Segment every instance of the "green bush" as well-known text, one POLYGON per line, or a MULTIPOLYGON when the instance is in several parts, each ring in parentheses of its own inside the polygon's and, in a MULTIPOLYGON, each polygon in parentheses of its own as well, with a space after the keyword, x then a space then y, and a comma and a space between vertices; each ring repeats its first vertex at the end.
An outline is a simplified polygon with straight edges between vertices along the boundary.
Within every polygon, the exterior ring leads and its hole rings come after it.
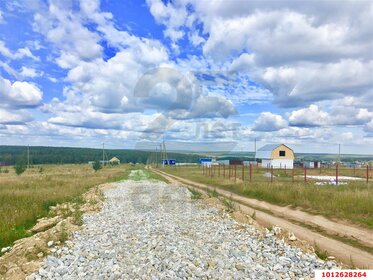
POLYGON ((17 175, 21 175, 27 168, 24 162, 22 161, 18 161, 14 167, 15 171, 17 175))
POLYGON ((102 167, 99 161, 95 161, 92 166, 92 167, 94 170, 96 172, 102 168, 102 167))

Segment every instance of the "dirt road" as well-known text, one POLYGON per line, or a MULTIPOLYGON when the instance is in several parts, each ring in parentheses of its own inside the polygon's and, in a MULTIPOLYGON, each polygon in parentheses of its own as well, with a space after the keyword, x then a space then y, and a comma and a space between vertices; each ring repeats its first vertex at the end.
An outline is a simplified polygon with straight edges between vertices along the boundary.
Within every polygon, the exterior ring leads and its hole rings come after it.
MULTIPOLYGON (((332 234, 346 236, 353 238, 368 246, 373 247, 373 232, 369 230, 360 228, 350 225, 335 222, 318 215, 313 215, 299 210, 295 210, 288 207, 283 207, 274 205, 261 201, 240 196, 225 190, 215 189, 218 193, 233 200, 240 205, 241 210, 251 215, 255 210, 257 221, 269 225, 277 225, 285 229, 293 232, 300 238, 308 241, 327 251, 331 255, 336 257, 344 263, 360 267, 368 268, 373 268, 373 255, 367 252, 339 241, 323 235, 306 227, 293 222, 294 221, 318 227, 332 234)), ((165 177, 168 180, 174 183, 180 183, 192 186, 205 190, 213 190, 213 187, 182 178, 157 170, 152 170, 165 177)))

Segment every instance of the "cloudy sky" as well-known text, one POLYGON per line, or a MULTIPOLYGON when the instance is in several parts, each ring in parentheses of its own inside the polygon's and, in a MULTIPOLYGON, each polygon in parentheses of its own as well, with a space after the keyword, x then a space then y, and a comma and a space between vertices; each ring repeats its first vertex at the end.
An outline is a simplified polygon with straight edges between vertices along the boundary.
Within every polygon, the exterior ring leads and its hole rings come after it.
POLYGON ((66 0, 62 1, 46 0, 0 1, 0 144, 4 144, 99 147, 103 141, 110 148, 150 148, 163 139, 174 149, 214 149, 252 151, 255 138, 260 146, 269 143, 286 143, 294 147, 297 152, 338 152, 338 144, 342 144, 342 153, 356 153, 373 154, 373 1, 268 1, 178 0, 172 1, 150 0, 145 1, 129 0, 66 0))

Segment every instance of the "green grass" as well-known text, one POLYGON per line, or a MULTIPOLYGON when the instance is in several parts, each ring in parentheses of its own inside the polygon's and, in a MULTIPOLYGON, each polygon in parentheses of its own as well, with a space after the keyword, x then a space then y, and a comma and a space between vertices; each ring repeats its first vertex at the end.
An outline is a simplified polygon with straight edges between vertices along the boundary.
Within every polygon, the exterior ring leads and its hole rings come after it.
POLYGON ((252 182, 250 182, 246 171, 244 183, 241 179, 241 168, 237 167, 236 171, 237 177, 237 181, 235 184, 234 175, 234 168, 231 169, 231 179, 228 179, 229 170, 225 169, 225 178, 223 178, 223 170, 220 168, 220 177, 216 169, 214 176, 210 177, 202 174, 200 167, 179 167, 175 168, 166 168, 161 170, 194 181, 206 184, 252 198, 254 198, 283 206, 289 205, 293 207, 299 207, 304 210, 316 214, 320 214, 329 217, 343 219, 365 226, 369 228, 373 228, 373 187, 371 183, 367 185, 364 181, 358 181, 350 182, 346 185, 334 186, 315 186, 313 181, 305 183, 300 179, 296 182, 292 183, 291 170, 283 171, 285 170, 276 171, 276 176, 273 183, 270 182, 270 178, 264 177, 263 174, 267 170, 259 168, 253 170, 252 182))
POLYGON ((145 180, 154 180, 166 182, 168 181, 162 176, 155 173, 148 169, 145 169, 145 166, 142 164, 137 164, 135 165, 128 165, 126 170, 122 177, 121 176, 121 180, 132 180, 136 181, 145 180))
POLYGON ((202 196, 201 192, 198 191, 192 188, 188 188, 188 189, 191 193, 192 194, 191 198, 194 199, 201 199, 202 197, 202 196))
POLYGON ((219 193, 215 190, 217 189, 212 189, 214 190, 207 190, 207 192, 210 198, 211 197, 218 197, 219 195, 219 193))
MULTIPOLYGON (((12 168, 9 168, 9 173, 0 173, 0 248, 11 245, 16 240, 28 236, 27 230, 35 224, 37 219, 48 215, 49 210, 51 206, 69 201, 78 203, 82 201, 82 194, 92 187, 107 182, 117 181, 123 179, 127 170, 127 166, 123 165, 112 167, 106 167, 97 172, 93 172, 92 168, 87 164, 82 165, 44 165, 42 174, 39 171, 39 167, 29 169, 21 175, 17 176, 12 168)), ((80 223, 79 213, 77 213, 77 222, 80 223)))

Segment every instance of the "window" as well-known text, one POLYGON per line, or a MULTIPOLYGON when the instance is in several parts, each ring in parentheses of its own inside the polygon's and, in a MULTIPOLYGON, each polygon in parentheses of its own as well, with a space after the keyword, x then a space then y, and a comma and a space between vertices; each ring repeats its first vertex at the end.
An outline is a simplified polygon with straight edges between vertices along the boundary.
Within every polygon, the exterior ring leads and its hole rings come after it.
POLYGON ((285 153, 286 155, 285 151, 279 151, 279 156, 281 157, 285 157, 285 153))

